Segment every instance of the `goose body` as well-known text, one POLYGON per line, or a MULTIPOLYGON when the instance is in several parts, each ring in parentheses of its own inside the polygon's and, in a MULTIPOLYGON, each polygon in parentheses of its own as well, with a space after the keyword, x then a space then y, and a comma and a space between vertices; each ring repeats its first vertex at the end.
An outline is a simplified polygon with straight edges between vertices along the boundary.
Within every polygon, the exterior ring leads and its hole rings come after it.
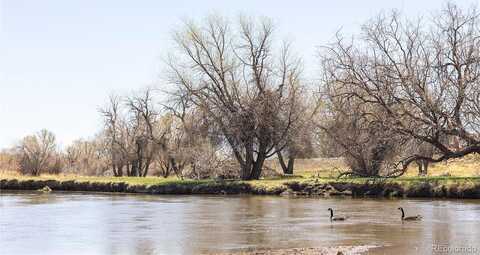
POLYGON ((400 210, 401 210, 402 215, 401 217, 402 221, 418 221, 422 219, 423 217, 420 215, 413 216, 409 216, 405 217, 404 209, 401 207, 397 208, 400 210))
POLYGON ((332 208, 328 208, 328 211, 330 211, 330 221, 344 221, 348 218, 344 217, 334 217, 333 213, 333 209, 332 208))

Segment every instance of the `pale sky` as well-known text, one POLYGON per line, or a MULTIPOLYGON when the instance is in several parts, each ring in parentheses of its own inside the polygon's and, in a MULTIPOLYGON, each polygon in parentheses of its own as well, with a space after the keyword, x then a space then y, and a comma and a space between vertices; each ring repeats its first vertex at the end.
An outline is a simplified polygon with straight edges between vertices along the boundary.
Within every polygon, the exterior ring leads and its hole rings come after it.
MULTIPOLYGON (((341 28, 344 34, 357 33, 361 24, 382 11, 388 11, 394 8, 409 16, 421 15, 428 18, 446 3, 438 0, 403 0, 398 1, 366 0, 311 1, 257 0, 228 1, 202 0, 149 1, 145 0, 0 0, 0 148, 11 146, 22 137, 44 128, 53 131, 63 146, 78 138, 89 138, 99 131, 101 120, 97 111, 111 92, 127 93, 146 86, 158 84, 161 79, 162 59, 172 46, 171 31, 185 18, 201 19, 212 12, 234 18, 239 14, 271 17, 276 25, 278 38, 287 38, 294 42, 294 47, 304 58, 306 72, 313 73, 318 67, 315 61, 316 47, 330 42, 337 31, 341 28)), ((478 0, 456 0, 462 8, 477 4, 478 0)))

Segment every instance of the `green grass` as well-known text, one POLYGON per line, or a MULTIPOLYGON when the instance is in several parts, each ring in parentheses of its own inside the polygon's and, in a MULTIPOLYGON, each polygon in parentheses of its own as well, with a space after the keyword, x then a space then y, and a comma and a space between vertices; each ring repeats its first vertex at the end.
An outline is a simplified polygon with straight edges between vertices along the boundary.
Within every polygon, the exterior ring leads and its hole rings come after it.
POLYGON ((321 190, 328 190, 324 184, 329 184, 334 187, 349 187, 350 195, 357 188, 356 194, 361 196, 370 192, 378 192, 379 188, 384 190, 380 192, 394 192, 392 193, 375 193, 389 195, 394 193, 401 196, 426 197, 475 198, 479 191, 480 183, 480 177, 402 177, 393 179, 355 178, 338 178, 322 177, 308 178, 304 177, 272 178, 248 181, 216 181, 212 179, 202 180, 182 180, 175 178, 149 177, 145 178, 139 177, 95 177, 73 176, 42 176, 38 177, 20 176, 10 176, 0 175, 0 181, 12 189, 40 189, 45 185, 51 186, 52 189, 85 191, 142 193, 159 192, 154 194, 236 194, 241 193, 263 195, 278 195, 288 190, 287 194, 313 195, 317 194, 324 195, 321 190), (58 183, 41 182, 34 181, 53 181, 58 183), (123 187, 120 191, 112 187, 123 187), (123 183, 123 185, 113 185, 113 183, 123 183), (320 193, 310 193, 320 191, 320 193))
MULTIPOLYGON (((425 177, 409 176, 388 179, 370 178, 350 178, 318 177, 308 176, 296 176, 264 178, 265 179, 246 181, 234 181, 239 182, 248 183, 253 186, 272 187, 282 185, 287 182, 307 182, 314 181, 318 183, 339 182, 357 183, 374 182, 416 183, 421 182, 455 183, 462 182, 480 182, 480 177, 476 176, 465 177, 453 176, 429 176, 425 177)), ((213 179, 200 180, 184 179, 184 180, 174 177, 162 178, 164 177, 99 177, 89 176, 67 175, 53 175, 31 176, 27 176, 15 174, 11 174, 0 173, 0 179, 34 180, 50 180, 65 181, 88 182, 101 182, 105 183, 110 182, 122 182, 134 185, 146 185, 189 184, 205 184, 215 182, 213 179)))
MULTIPOLYGON (((295 176, 283 176, 279 175, 258 180, 246 181, 236 181, 232 183, 247 183, 253 187, 267 190, 277 188, 289 182, 313 182, 318 183, 339 182, 356 183, 360 184, 368 182, 382 182, 397 183, 403 186, 408 186, 426 182, 444 185, 471 185, 480 183, 480 158, 476 157, 467 157, 460 160, 456 160, 446 163, 440 163, 432 165, 429 170, 429 176, 423 177, 416 176, 416 169, 412 166, 405 175, 401 177, 393 179, 351 178, 345 178, 337 179, 338 174, 346 168, 341 159, 301 159, 296 161, 295 176), (445 176, 446 172, 451 176, 445 176)), ((182 180, 176 177, 165 178, 161 177, 97 177, 73 175, 44 175, 36 177, 19 175, 17 172, 7 171, 0 171, 0 179, 15 179, 20 181, 27 180, 52 180, 63 181, 112 183, 113 182, 122 182, 131 185, 166 185, 177 184, 187 185, 214 184, 215 180, 192 180, 188 179, 182 180)), ((279 166, 275 165, 275 161, 268 161, 267 166, 274 169, 279 172, 279 166)))
POLYGON ((14 173, 0 173, 0 179, 7 179, 28 180, 51 180, 64 181, 87 182, 99 182, 104 183, 113 182, 122 183, 120 182, 127 183, 133 185, 148 185, 171 184, 177 183, 194 184, 198 184, 202 183, 209 182, 209 180, 194 180, 188 179, 184 180, 174 177, 162 178, 164 177, 102 177, 90 176, 68 175, 51 175, 31 176, 21 175, 14 173))

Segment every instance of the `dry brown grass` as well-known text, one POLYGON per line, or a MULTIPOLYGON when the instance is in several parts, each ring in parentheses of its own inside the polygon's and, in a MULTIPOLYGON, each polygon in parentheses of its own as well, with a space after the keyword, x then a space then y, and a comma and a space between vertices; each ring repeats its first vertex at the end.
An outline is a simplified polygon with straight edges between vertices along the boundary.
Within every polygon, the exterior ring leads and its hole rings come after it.
MULTIPOLYGON (((342 171, 348 169, 344 163, 342 158, 312 158, 310 159, 297 159, 295 162, 294 175, 300 175, 306 177, 318 176, 321 177, 336 177, 342 171)), ((276 159, 271 159, 266 162, 267 166, 274 169, 281 174, 282 171, 281 167, 276 159)))
MULTIPOLYGON (((447 175, 459 177, 480 177, 480 155, 469 155, 461 159, 456 159, 450 160, 446 162, 442 162, 431 165, 428 170, 429 172, 429 176, 443 176, 447 175)), ((418 171, 414 163, 409 169, 405 176, 417 176, 418 171)))
MULTIPOLYGON (((299 159, 295 161, 295 166, 294 175, 301 175, 305 177, 317 176, 322 177, 336 177, 339 173, 348 169, 342 158, 314 158, 310 159, 299 159)), ((480 177, 480 155, 470 155, 460 159, 456 159, 430 165, 428 171, 428 176, 449 176, 447 175, 458 177, 480 177)), ((411 164, 405 175, 407 177, 418 176, 418 169, 416 164, 411 164)), ((278 172, 281 172, 281 168, 276 159, 267 161, 268 166, 274 169, 278 172)))
MULTIPOLYGON (((347 167, 341 158, 314 158, 310 159, 300 159, 296 160, 294 174, 299 178, 322 177, 333 178, 337 177, 340 172, 347 170, 347 167)), ((466 177, 480 177, 480 156, 476 155, 471 155, 464 158, 433 164, 429 168, 429 172, 428 176, 434 177, 439 176, 466 177)), ((44 180, 48 179, 65 180, 77 180, 90 181, 94 180, 98 181, 104 179, 107 181, 114 179, 120 181, 127 179, 137 181, 137 177, 124 177, 120 178, 104 177, 93 177, 70 174, 50 175, 44 174, 39 177, 24 176, 15 171, 9 170, 0 170, 0 179, 39 179, 44 180)), ((273 169, 279 173, 282 172, 277 160, 271 159, 266 162, 266 166, 273 169)), ((404 176, 407 177, 416 177, 418 172, 416 165, 413 163, 404 176)), ((261 182, 281 182, 283 178, 268 178, 261 182)), ((157 182, 164 178, 148 177, 149 181, 153 181, 157 182)), ((165 179, 172 181, 178 179, 174 177, 165 179)), ((145 181, 145 179, 140 178, 139 180, 145 181)))

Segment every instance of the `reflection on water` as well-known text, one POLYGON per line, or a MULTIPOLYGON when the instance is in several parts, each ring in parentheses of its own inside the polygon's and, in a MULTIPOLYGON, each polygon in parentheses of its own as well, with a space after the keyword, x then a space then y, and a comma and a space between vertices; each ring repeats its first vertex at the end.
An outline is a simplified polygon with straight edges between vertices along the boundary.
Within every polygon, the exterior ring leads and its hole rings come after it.
POLYGON ((0 254, 193 254, 235 251, 250 248, 286 248, 346 245, 375 245, 381 248, 372 250, 372 254, 431 254, 433 244, 448 245, 452 247, 474 247, 480 250, 478 239, 480 235, 480 201, 466 200, 413 200, 363 199, 292 199, 276 197, 244 196, 148 196, 68 193, 0 193, 0 254), (404 207, 408 215, 421 214, 425 217, 421 222, 401 223, 398 206, 404 207), (350 217, 347 221, 333 224, 329 220, 328 207, 334 208, 337 213, 350 217))

